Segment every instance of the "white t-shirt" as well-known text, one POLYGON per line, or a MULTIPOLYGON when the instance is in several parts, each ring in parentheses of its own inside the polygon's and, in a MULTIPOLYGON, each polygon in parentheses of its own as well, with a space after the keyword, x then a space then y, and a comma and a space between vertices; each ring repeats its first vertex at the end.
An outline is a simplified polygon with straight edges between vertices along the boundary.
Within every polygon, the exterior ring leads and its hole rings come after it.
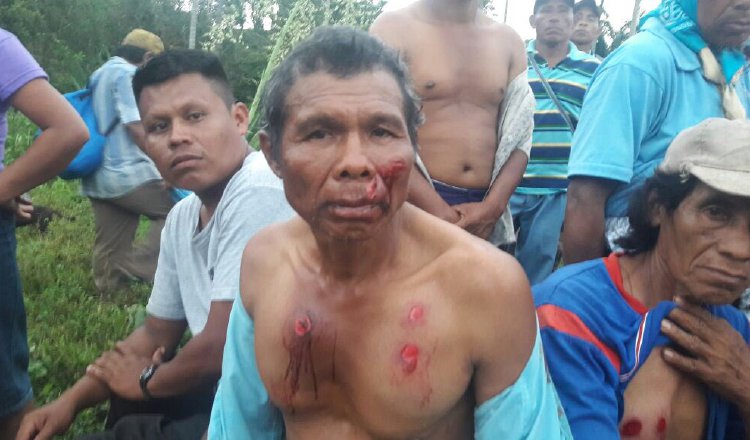
POLYGON ((194 193, 178 203, 169 213, 161 237, 161 246, 153 289, 146 308, 149 315, 168 320, 186 320, 193 335, 200 333, 206 324, 211 301, 233 301, 239 292, 239 277, 242 254, 246 244, 253 235, 268 225, 291 218, 295 213, 286 201, 281 180, 273 174, 262 153, 252 152, 245 160, 242 167, 230 180, 212 218, 202 230, 198 230, 201 202, 194 193))

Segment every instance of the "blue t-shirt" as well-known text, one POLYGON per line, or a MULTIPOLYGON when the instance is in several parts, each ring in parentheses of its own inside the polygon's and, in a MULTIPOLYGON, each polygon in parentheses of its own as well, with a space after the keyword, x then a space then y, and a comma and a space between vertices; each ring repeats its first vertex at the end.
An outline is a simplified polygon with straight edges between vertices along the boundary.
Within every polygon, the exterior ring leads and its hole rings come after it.
MULTIPOLYGON (((655 347, 670 344, 669 339, 661 333, 660 322, 677 306, 672 302, 662 302, 650 310, 623 290, 618 256, 614 254, 605 259, 598 259, 565 267, 532 289, 540 325, 544 349, 550 372, 576 440, 607 440, 620 438, 618 427, 624 411, 624 392, 630 382, 655 347)), ((735 407, 714 393, 707 392, 707 440, 716 440, 744 438, 744 428, 735 407)), ((750 331, 747 318, 733 306, 711 306, 707 309, 714 315, 724 319, 741 334, 746 342, 750 340, 750 331)))
MULTIPOLYGON (((704 79, 698 56, 674 37, 658 19, 649 19, 639 34, 630 39, 603 62, 595 74, 585 99, 578 127, 574 136, 568 169, 569 177, 584 176, 614 180, 621 183, 607 201, 605 217, 621 217, 626 215, 630 196, 647 178, 653 175, 656 167, 662 160, 669 145, 678 133, 710 117, 724 117, 719 88, 704 79)), ((750 108, 750 75, 746 70, 736 84, 737 92, 745 108, 750 108)))

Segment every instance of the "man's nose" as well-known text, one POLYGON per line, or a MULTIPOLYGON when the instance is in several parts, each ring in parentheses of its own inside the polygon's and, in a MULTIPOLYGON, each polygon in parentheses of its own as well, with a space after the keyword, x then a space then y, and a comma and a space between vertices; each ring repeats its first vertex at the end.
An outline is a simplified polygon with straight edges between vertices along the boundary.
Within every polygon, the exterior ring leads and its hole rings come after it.
POLYGON ((170 136, 170 145, 175 146, 179 145, 187 141, 189 137, 187 124, 184 123, 178 120, 173 122, 171 127, 170 136))
POLYGON ((737 260, 747 261, 750 262, 750 221, 742 221, 732 227, 723 238, 721 250, 727 255, 737 260))
POLYGON ((375 174, 375 170, 374 166, 366 153, 361 137, 356 134, 347 136, 341 147, 341 153, 336 167, 335 175, 340 179, 353 179, 370 178, 375 174))

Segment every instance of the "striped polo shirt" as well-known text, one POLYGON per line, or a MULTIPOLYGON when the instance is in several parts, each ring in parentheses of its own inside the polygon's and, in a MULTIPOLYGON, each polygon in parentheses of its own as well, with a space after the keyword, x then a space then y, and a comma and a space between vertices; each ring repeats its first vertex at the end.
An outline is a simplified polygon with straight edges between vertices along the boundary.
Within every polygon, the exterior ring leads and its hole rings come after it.
MULTIPOLYGON (((545 195, 565 191, 568 185, 567 169, 572 137, 572 133, 554 102, 548 95, 533 66, 529 62, 528 71, 529 82, 536 100, 536 108, 534 116, 535 125, 532 140, 532 146, 529 162, 523 179, 516 192, 522 194, 545 195)), ((580 51, 570 42, 568 56, 554 67, 550 68, 545 60, 537 53, 533 39, 527 47, 527 53, 535 58, 541 71, 575 126, 578 122, 585 93, 593 75, 600 63, 595 57, 580 51)))

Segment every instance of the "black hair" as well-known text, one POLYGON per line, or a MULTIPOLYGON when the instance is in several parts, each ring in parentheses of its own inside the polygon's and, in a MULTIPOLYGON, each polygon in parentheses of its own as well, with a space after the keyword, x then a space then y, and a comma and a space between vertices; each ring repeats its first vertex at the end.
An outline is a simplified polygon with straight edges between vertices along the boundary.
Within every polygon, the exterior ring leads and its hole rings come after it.
POLYGON ((406 66, 395 51, 383 45, 379 40, 360 30, 342 26, 324 26, 315 30, 312 35, 298 44, 276 69, 265 86, 263 101, 263 128, 269 136, 274 155, 278 157, 281 136, 286 118, 286 99, 289 92, 299 78, 317 72, 324 72, 340 78, 347 78, 362 73, 383 70, 392 75, 398 84, 403 98, 403 111, 411 143, 416 149, 417 139, 417 127, 422 123, 421 104, 411 84, 406 66))
POLYGON ((574 13, 577 13, 583 9, 588 9, 592 11, 599 21, 601 20, 602 10, 596 4, 595 0, 582 0, 575 4, 574 9, 574 13))
MULTIPOLYGON (((533 7, 533 14, 535 15, 542 6, 549 2, 549 0, 536 0, 533 7)), ((573 9, 575 6, 572 1, 568 0, 565 2, 568 3, 573 9)))
POLYGON ((128 45, 121 45, 115 50, 114 55, 120 57, 124 59, 132 64, 139 64, 144 61, 144 57, 148 50, 136 46, 128 45))
POLYGON ((217 95, 230 107, 234 104, 235 99, 226 74, 217 56, 207 51, 187 49, 175 49, 166 51, 151 59, 137 70, 133 79, 133 92, 138 103, 142 90, 146 87, 161 84, 182 75, 194 73, 199 74, 208 80, 217 95))
POLYGON ((669 174, 658 171, 651 178, 647 179, 643 186, 634 193, 630 201, 628 212, 628 217, 630 224, 630 228, 627 234, 616 241, 616 244, 628 252, 639 253, 652 250, 657 243, 660 227, 652 225, 652 216, 657 206, 664 208, 668 214, 672 214, 678 207, 693 191, 696 187, 698 180, 692 175, 686 178, 677 173, 669 174))

